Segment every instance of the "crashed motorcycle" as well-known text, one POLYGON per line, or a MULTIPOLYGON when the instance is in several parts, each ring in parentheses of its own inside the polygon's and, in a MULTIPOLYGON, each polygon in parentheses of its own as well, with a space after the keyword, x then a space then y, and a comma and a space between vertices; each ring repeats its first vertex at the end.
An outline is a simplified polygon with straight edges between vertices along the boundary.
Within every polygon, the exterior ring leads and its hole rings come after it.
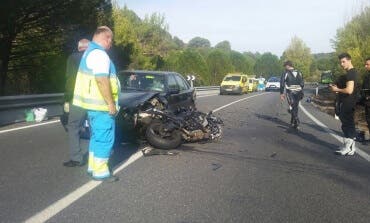
POLYGON ((201 112, 192 107, 186 108, 180 108, 174 111, 167 110, 167 102, 166 98, 162 97, 158 94, 154 94, 153 96, 144 102, 139 104, 135 108, 127 109, 123 109, 123 115, 126 120, 131 120, 135 129, 141 137, 144 137, 147 142, 155 148, 164 150, 175 149, 183 143, 186 142, 211 141, 220 139, 222 135, 222 127, 223 123, 221 119, 213 115, 213 112, 205 113, 201 112))

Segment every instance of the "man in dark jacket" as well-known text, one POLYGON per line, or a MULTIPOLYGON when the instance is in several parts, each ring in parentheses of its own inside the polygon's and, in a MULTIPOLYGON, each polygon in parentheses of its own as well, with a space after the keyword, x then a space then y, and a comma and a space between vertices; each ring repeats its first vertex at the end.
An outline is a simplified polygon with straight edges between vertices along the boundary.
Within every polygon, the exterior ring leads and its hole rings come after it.
POLYGON ((357 94, 358 76, 357 72, 353 66, 351 60, 351 56, 347 53, 343 53, 338 56, 340 64, 346 72, 345 79, 345 86, 341 87, 336 85, 330 85, 332 92, 338 93, 338 97, 340 105, 339 118, 341 120, 342 126, 341 126, 344 136, 343 142, 343 146, 335 152, 341 155, 353 155, 355 152, 355 139, 357 134, 355 128, 354 115, 355 107, 357 100, 357 94))
POLYGON ((68 57, 67 61, 66 74, 65 97, 65 101, 64 110, 68 117, 68 125, 67 123, 69 141, 70 153, 70 160, 63 163, 64 166, 69 167, 83 166, 86 162, 87 148, 80 145, 80 131, 87 116, 87 114, 85 110, 79 107, 75 106, 71 103, 73 99, 73 92, 74 90, 76 77, 80 61, 84 52, 88 48, 89 40, 85 39, 81 39, 78 43, 78 52, 73 53, 68 57))
POLYGON ((298 111, 299 101, 303 98, 303 94, 304 80, 302 75, 299 71, 295 70, 292 62, 287 60, 284 64, 285 70, 282 75, 281 77, 280 84, 280 96, 281 100, 285 100, 284 90, 286 90, 287 102, 288 100, 289 107, 289 111, 291 114, 291 124, 294 128, 298 128, 298 127, 300 123, 298 116, 298 111))
POLYGON ((367 72, 364 76, 364 79, 362 87, 362 96, 364 100, 365 104, 365 113, 366 121, 369 129, 370 131, 370 57, 368 58, 366 58, 365 64, 365 68, 367 72))

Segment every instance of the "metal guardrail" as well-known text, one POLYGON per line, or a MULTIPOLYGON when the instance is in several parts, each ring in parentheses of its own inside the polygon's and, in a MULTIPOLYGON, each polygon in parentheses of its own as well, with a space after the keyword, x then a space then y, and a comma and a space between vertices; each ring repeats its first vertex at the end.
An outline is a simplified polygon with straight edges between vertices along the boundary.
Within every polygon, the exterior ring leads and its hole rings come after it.
MULTIPOLYGON (((49 110, 47 114, 48 118, 59 116, 63 113, 64 93, 56 93, 52 94, 42 94, 30 95, 10 96, 6 96, 0 97, 0 126, 21 122, 25 122, 25 112, 30 109, 43 107, 49 110)), ((203 92, 215 90, 219 90, 219 86, 203 86, 201 87, 195 87, 197 92, 203 92)))
MULTIPOLYGON (((42 107, 47 109, 49 118, 59 116, 63 113, 64 93, 56 93, 54 94, 44 94, 30 95, 12 96, 8 96, 0 97, 0 126, 21 122, 25 121, 25 110, 29 109, 42 107)), ((196 91, 199 95, 205 95, 209 93, 213 94, 220 90, 220 86, 201 86, 199 87, 194 87, 196 91)), ((318 83, 312 82, 307 82, 305 86, 318 86, 318 83)))
POLYGON ((47 109, 47 114, 48 118, 62 115, 63 110, 62 110, 64 99, 64 93, 58 93, 56 94, 44 94, 30 95, 12 96, 8 96, 0 97, 0 126, 15 123, 21 122, 25 121, 25 112, 30 109, 43 107, 47 109))
POLYGON ((206 91, 215 90, 219 90, 220 88, 220 86, 202 86, 198 87, 194 87, 196 91, 206 91))

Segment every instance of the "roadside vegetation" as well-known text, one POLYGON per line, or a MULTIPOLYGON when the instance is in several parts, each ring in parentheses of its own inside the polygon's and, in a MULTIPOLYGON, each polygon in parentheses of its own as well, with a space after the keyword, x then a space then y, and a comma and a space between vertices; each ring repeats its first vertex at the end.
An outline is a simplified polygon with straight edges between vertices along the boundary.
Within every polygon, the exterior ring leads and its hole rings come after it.
POLYGON ((206 85, 219 85, 222 79, 226 73, 243 73, 267 78, 278 75, 282 72, 282 63, 286 60, 291 60, 295 62, 297 68, 301 70, 307 81, 319 81, 322 71, 332 70, 336 75, 342 72, 338 66, 336 55, 345 51, 349 52, 353 57, 354 64, 362 71, 363 61, 370 53, 370 8, 364 8, 360 14, 356 16, 343 27, 338 29, 337 34, 332 41, 335 52, 318 54, 312 54, 310 49, 300 37, 294 36, 281 57, 268 52, 239 52, 232 49, 232 44, 227 39, 212 46, 209 40, 204 37, 195 37, 186 43, 179 38, 170 34, 164 15, 155 13, 140 19, 136 13, 125 6, 120 7, 109 0, 36 0, 32 1, 18 0, 5 0, 0 10, 0 95, 34 94, 39 93, 55 93, 64 91, 64 77, 66 58, 76 47, 77 41, 81 38, 90 38, 96 27, 100 25, 107 25, 113 28, 114 34, 114 46, 110 53, 118 69, 165 70, 176 71, 184 75, 191 74, 196 76, 195 86, 206 85))

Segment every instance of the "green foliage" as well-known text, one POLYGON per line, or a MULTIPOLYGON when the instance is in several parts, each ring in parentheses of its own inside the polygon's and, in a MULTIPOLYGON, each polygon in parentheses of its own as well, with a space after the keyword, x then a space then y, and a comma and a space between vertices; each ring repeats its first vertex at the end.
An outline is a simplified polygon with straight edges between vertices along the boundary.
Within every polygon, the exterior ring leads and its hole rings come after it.
POLYGON ((223 41, 215 45, 215 48, 220 49, 226 51, 231 51, 231 46, 230 42, 225 40, 226 41, 223 41))
POLYGON ((231 62, 234 68, 233 71, 248 74, 252 74, 253 72, 253 67, 254 65, 247 57, 240 53, 235 51, 231 51, 230 54, 230 56, 231 62))
POLYGON ((356 16, 342 28, 338 29, 334 44, 337 54, 344 52, 346 52, 350 54, 352 58, 352 62, 355 67, 360 70, 361 73, 365 72, 363 66, 365 59, 370 56, 370 7, 366 7, 360 14, 356 16))
POLYGON ((286 50, 284 52, 282 58, 283 61, 289 60, 293 62, 295 68, 301 71, 304 77, 306 78, 310 76, 310 70, 313 59, 310 50, 306 45, 301 39, 297 37, 293 37, 290 44, 286 50))
POLYGON ((228 73, 234 70, 229 56, 224 51, 217 49, 211 51, 206 60, 210 71, 210 80, 211 78, 210 84, 213 85, 220 85, 221 82, 224 76, 228 73))
POLYGON ((207 39, 199 37, 194 37, 196 38, 191 39, 188 44, 188 47, 193 48, 210 48, 211 46, 210 41, 207 39))
POLYGON ((193 49, 187 49, 179 55, 178 66, 177 71, 183 74, 184 75, 191 74, 196 76, 196 85, 209 85, 210 83, 210 79, 207 64, 205 60, 198 51, 197 51, 193 49))
POLYGON ((268 52, 263 54, 256 60, 254 68, 254 72, 259 76, 265 77, 266 79, 272 76, 275 76, 281 72, 281 63, 279 62, 279 58, 275 55, 271 54, 273 53, 268 52))
POLYGON ((1 64, 0 71, 0 95, 8 94, 33 93, 62 92, 64 88, 65 59, 72 49, 76 49, 76 44, 79 38, 90 36, 95 29, 98 23, 111 21, 110 18, 111 2, 104 0, 71 0, 67 1, 61 0, 36 0, 32 1, 20 0, 6 0, 2 2, 0 14, 0 57, 1 64))

